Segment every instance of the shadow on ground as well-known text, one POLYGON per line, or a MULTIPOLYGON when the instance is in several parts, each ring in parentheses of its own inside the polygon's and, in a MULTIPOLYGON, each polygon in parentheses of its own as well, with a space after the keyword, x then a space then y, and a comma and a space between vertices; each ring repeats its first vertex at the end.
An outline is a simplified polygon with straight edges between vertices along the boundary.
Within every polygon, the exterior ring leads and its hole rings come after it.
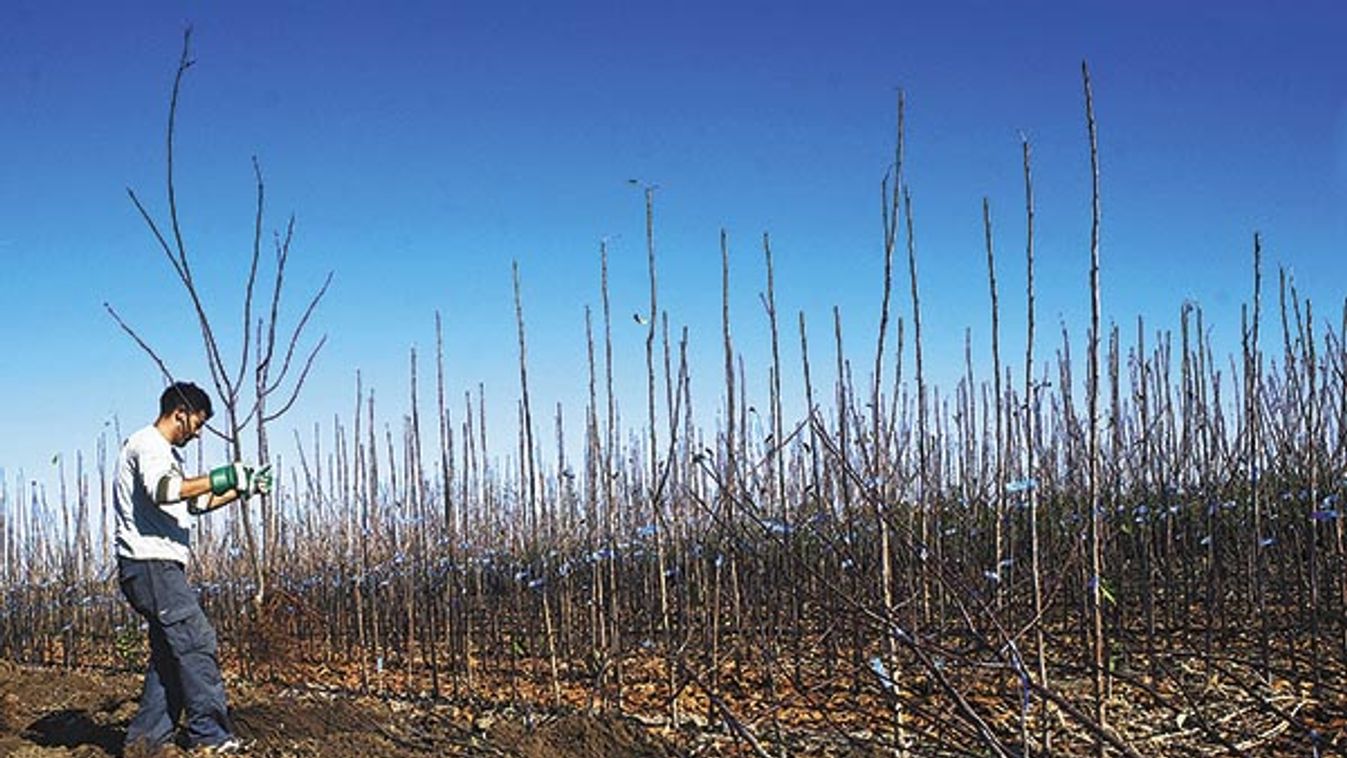
POLYGON ((122 726, 99 723, 89 711, 82 709, 66 709, 48 713, 29 724, 21 733, 22 737, 39 746, 73 748, 87 745, 99 748, 110 754, 119 755, 126 730, 122 726))

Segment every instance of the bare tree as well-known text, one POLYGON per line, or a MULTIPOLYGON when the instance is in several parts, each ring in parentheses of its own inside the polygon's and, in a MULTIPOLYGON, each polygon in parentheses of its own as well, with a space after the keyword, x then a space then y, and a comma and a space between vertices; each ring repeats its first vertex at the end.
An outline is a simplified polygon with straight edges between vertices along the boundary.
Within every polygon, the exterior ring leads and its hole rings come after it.
MULTIPOLYGON (((166 138, 168 234, 146 208, 134 190, 128 188, 128 195, 154 236, 187 295, 200 332, 212 383, 224 409, 225 428, 208 427, 227 443, 231 458, 242 458, 242 434, 255 423, 259 460, 268 458, 267 426, 291 409, 327 337, 321 336, 301 361, 295 356, 306 326, 332 281, 331 271, 310 299, 287 337, 278 336, 285 273, 296 222, 292 214, 283 233, 274 234, 274 267, 267 310, 255 317, 254 307, 262 248, 265 190, 259 162, 252 158, 256 184, 256 208, 251 255, 243 291, 241 343, 231 359, 222 348, 216 327, 220 322, 209 314, 193 271, 180 220, 175 187, 174 160, 175 122, 183 77, 195 61, 190 57, 191 27, 184 31, 182 50, 171 91, 166 138)), ((264 549, 259 554, 248 506, 239 509, 250 566, 255 582, 254 603, 260 606, 265 594, 267 572, 275 536, 264 532, 264 549)), ((155 363, 167 382, 175 381, 176 376, 163 359, 108 303, 103 304, 109 314, 155 363)), ((263 526, 273 523, 270 496, 261 497, 263 526)))

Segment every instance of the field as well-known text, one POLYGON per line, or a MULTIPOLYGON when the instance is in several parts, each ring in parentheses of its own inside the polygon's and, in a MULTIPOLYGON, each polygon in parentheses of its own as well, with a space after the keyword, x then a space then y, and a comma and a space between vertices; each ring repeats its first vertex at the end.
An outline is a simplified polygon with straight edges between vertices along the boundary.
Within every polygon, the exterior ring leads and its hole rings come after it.
MULTIPOLYGON (((250 755, 347 757, 440 755, 605 758, 654 758, 683 755, 724 756, 762 754, 762 749, 696 715, 675 729, 656 715, 644 718, 585 710, 462 699, 454 702, 367 695, 321 688, 245 682, 232 672, 227 677, 236 732, 248 742, 250 755)), ((1334 690, 1338 706, 1319 701, 1310 692, 1297 692, 1285 679, 1265 688, 1226 656, 1207 675, 1195 664, 1171 663, 1183 671, 1190 690, 1177 694, 1169 684, 1149 685, 1146 676, 1128 672, 1119 681, 1112 703, 1118 735, 1143 755, 1309 755, 1297 729, 1317 729, 1320 754, 1340 754, 1347 743, 1347 714, 1341 708, 1341 693, 1334 690), (1221 735, 1244 734, 1245 738, 1221 744, 1221 735)), ((96 758, 121 755, 125 726, 134 712, 139 674, 92 669, 74 671, 0 663, 0 756, 96 758)), ((886 755, 846 703, 834 707, 783 716, 771 736, 774 745, 792 755, 851 756, 886 755), (829 713, 838 721, 834 730, 818 717, 829 713)), ((1090 740, 1067 723, 1054 725, 1058 754, 1075 755, 1090 752, 1090 740)), ((977 754, 953 748, 930 746, 909 752, 916 756, 977 754)), ((186 755, 186 751, 169 749, 163 756, 186 755)))

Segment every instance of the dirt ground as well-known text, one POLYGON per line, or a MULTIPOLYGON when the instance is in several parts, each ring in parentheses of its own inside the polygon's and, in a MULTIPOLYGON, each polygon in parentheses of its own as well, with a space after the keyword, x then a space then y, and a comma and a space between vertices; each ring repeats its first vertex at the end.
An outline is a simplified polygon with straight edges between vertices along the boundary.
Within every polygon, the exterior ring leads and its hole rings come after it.
MULTIPOLYGON (((736 758, 768 752, 836 758, 861 758, 889 754, 868 732, 836 728, 845 711, 824 706, 833 728, 798 718, 798 728, 772 730, 765 722, 755 727, 767 750, 719 725, 685 712, 686 723, 675 730, 654 719, 639 720, 569 707, 551 710, 486 703, 430 702, 247 683, 225 673, 236 733, 247 742, 249 755, 291 758, 376 758, 386 756, 517 756, 523 758, 673 758, 736 758)), ((1154 684, 1120 673, 1110 708, 1115 730, 1142 756, 1203 755, 1301 756, 1347 754, 1347 691, 1326 685, 1318 695, 1283 680, 1254 688, 1240 672, 1227 671, 1215 677, 1198 666, 1180 678, 1154 684)), ((0 758, 121 757, 125 729, 135 711, 142 676, 129 672, 31 667, 0 661, 0 758)), ((954 744, 930 729, 958 719, 949 716, 914 722, 912 734, 922 741, 911 754, 927 757, 983 754, 954 744)), ((1091 754, 1091 739, 1078 718, 1063 718, 1059 711, 1049 723, 1058 755, 1091 754)), ((1003 718, 1008 711, 975 692, 984 713, 1003 718)), ((152 758, 183 758, 190 753, 173 747, 152 758)), ((1064 685, 1085 703, 1084 680, 1064 685)), ((131 750, 124 758, 151 758, 131 750)))
MULTIPOLYGON (((530 714, 507 711, 478 711, 461 706, 417 704, 361 697, 335 696, 230 683, 228 687, 237 734, 249 744, 248 755, 287 757, 373 758, 377 756, 551 756, 660 758, 688 753, 674 741, 627 719, 579 713, 530 714)), ((33 758, 121 756, 125 727, 135 712, 140 676, 123 673, 75 672, 26 667, 0 662, 0 757, 33 758)), ((164 751, 170 756, 187 755, 183 750, 164 751)))

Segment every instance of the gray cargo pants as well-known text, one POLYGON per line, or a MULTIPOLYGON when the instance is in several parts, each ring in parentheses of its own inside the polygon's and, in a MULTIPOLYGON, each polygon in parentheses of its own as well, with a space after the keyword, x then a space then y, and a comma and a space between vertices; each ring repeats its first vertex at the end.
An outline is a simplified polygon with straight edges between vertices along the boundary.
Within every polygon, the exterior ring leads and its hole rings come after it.
POLYGON ((187 583, 183 566, 175 561, 151 560, 142 561, 118 557, 120 589, 133 608, 148 622, 151 655, 137 712, 127 728, 126 745, 144 742, 150 746, 167 745, 171 740, 185 710, 188 746, 218 745, 232 737, 232 729, 219 667, 216 632, 201 609, 196 596, 187 583))

